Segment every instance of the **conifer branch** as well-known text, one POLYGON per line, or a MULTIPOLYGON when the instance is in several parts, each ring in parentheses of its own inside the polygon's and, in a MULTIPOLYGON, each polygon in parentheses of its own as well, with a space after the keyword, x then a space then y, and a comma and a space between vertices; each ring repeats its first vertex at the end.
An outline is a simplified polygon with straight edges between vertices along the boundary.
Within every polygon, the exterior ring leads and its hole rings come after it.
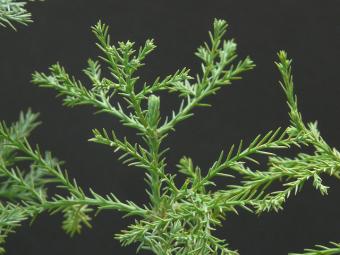
MULTIPOLYGON (((7 0, 0 0, 0 26, 5 27, 10 27, 14 30, 16 30, 16 24, 28 25, 29 23, 33 22, 31 18, 32 14, 28 12, 25 7, 26 7, 27 1, 7 0)), ((35 0, 29 0, 31 2, 35 0)), ((40 0, 38 1, 42 1, 44 0, 40 0)))
MULTIPOLYGON (((123 125, 136 129, 137 143, 125 137, 121 140, 114 130, 94 129, 90 141, 108 146, 114 151, 122 153, 119 159, 129 166, 135 166, 145 171, 149 203, 140 206, 132 201, 122 201, 113 194, 101 195, 92 190, 86 192, 72 179, 62 167, 62 162, 57 160, 48 152, 44 153, 39 148, 30 145, 27 138, 30 133, 38 124, 37 115, 30 112, 22 114, 18 122, 12 125, 0 123, 0 193, 3 203, 0 207, 0 241, 23 222, 45 211, 64 214, 62 228, 71 236, 81 232, 83 226, 91 227, 91 219, 94 211, 108 210, 121 212, 126 216, 135 218, 135 222, 115 236, 123 246, 138 243, 137 251, 147 250, 159 255, 207 255, 234 255, 239 254, 224 241, 214 235, 215 229, 222 224, 227 215, 243 210, 260 214, 269 211, 283 210, 285 201, 293 194, 297 194, 309 181, 323 195, 327 195, 329 188, 323 181, 324 174, 340 178, 340 152, 330 147, 320 134, 315 123, 305 123, 299 110, 293 82, 291 61, 283 50, 279 52, 277 66, 282 78, 281 85, 286 96, 289 109, 290 125, 284 129, 279 128, 257 136, 248 145, 242 141, 236 146, 232 145, 228 152, 222 152, 207 170, 194 165, 192 158, 184 157, 179 160, 176 173, 168 167, 166 156, 168 148, 164 148, 163 142, 179 123, 194 114, 194 108, 209 106, 204 100, 235 80, 240 79, 240 75, 254 67, 252 60, 248 57, 237 62, 236 43, 232 40, 223 40, 228 24, 222 20, 214 20, 213 29, 209 33, 210 41, 197 49, 196 55, 202 62, 200 74, 190 76, 190 69, 184 68, 171 75, 141 84, 136 73, 144 64, 145 59, 155 48, 153 40, 148 40, 138 48, 132 41, 112 43, 108 26, 100 21, 91 29, 98 41, 97 45, 102 55, 98 60, 88 60, 87 67, 83 70, 89 81, 87 85, 73 77, 59 64, 51 65, 49 74, 34 72, 32 81, 36 86, 54 89, 62 97, 66 106, 91 105, 100 113, 106 113, 120 120, 123 125), (164 91, 177 94, 182 100, 178 110, 174 110, 169 118, 161 115, 161 95, 164 91), (311 147, 315 150, 309 154, 301 152, 289 159, 279 155, 280 150, 287 150, 294 146, 301 149, 302 145, 311 147), (227 180, 236 176, 240 178, 239 182, 217 190, 213 188, 218 177, 227 180), (51 184, 64 191, 66 195, 56 193, 49 197, 46 191, 51 184), (29 162, 29 170, 18 168, 17 161, 29 162), (184 174, 185 181, 178 185, 175 174, 184 174), (264 165, 256 158, 260 155, 267 157, 268 163, 264 165), (108 77, 103 76, 102 64, 107 65, 108 77)), ((333 243, 334 247, 318 246, 303 253, 310 255, 338 253, 338 244, 333 243)))
POLYGON ((331 241, 329 248, 328 246, 320 245, 316 245, 314 249, 304 249, 306 250, 302 253, 289 253, 289 255, 336 255, 340 253, 340 244, 332 242, 331 241))

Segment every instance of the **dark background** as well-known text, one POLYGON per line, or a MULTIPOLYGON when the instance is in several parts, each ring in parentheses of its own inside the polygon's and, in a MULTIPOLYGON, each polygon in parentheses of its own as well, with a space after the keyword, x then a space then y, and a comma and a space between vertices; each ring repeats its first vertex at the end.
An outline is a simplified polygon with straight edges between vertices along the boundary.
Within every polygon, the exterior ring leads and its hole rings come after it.
MULTIPOLYGON (((100 194, 115 193, 119 198, 133 200, 140 203, 146 201, 142 170, 124 167, 107 147, 86 142, 93 128, 114 128, 120 137, 133 135, 132 131, 121 127, 118 121, 104 115, 93 115, 92 107, 64 108, 53 91, 37 88, 30 84, 31 74, 34 70, 47 71, 48 66, 58 61, 79 78, 83 78, 81 71, 85 66, 87 58, 94 57, 98 54, 90 28, 99 18, 111 26, 111 34, 114 41, 130 39, 140 45, 146 38, 154 38, 158 48, 148 59, 142 74, 143 80, 152 80, 159 75, 163 77, 185 66, 191 68, 194 73, 199 71, 199 63, 193 52, 204 41, 215 17, 226 19, 230 25, 228 37, 237 39, 240 56, 250 55, 257 65, 254 70, 245 74, 244 79, 223 90, 209 100, 215 107, 195 110, 195 116, 179 125, 176 132, 169 137, 166 144, 172 148, 168 155, 169 166, 174 166, 182 155, 191 156, 204 170, 216 159, 219 152, 243 138, 250 138, 274 128, 288 125, 287 109, 284 96, 278 84, 279 75, 273 63, 278 50, 285 49, 294 60, 295 83, 301 110, 306 121, 318 120, 321 133, 331 145, 340 147, 340 101, 339 51, 340 35, 340 1, 332 0, 245 1, 235 0, 205 1, 189 0, 175 1, 145 0, 133 1, 99 0, 95 1, 73 0, 49 0, 43 3, 29 4, 35 21, 30 27, 20 27, 18 32, 0 28, 0 119, 14 122, 20 110, 30 108, 40 112, 44 123, 32 136, 31 143, 39 143, 42 148, 51 150, 59 158, 65 160, 68 171, 84 188, 93 187, 100 194)), ((332 187, 326 199, 311 188, 310 182, 297 197, 290 197, 283 212, 265 214, 260 217, 241 211, 239 216, 229 215, 222 229, 218 231, 219 236, 225 237, 232 247, 239 250, 242 255, 278 255, 330 241, 340 241, 340 182, 329 178, 325 181, 332 187)), ((135 254, 135 247, 122 248, 112 235, 126 226, 128 221, 120 219, 120 213, 104 212, 94 219, 92 230, 85 229, 82 235, 70 239, 60 228, 61 216, 42 215, 31 227, 26 224, 7 240, 8 255, 17 254, 35 255, 48 254, 135 254)), ((170 98, 164 98, 161 105, 177 107, 177 101, 170 98)))

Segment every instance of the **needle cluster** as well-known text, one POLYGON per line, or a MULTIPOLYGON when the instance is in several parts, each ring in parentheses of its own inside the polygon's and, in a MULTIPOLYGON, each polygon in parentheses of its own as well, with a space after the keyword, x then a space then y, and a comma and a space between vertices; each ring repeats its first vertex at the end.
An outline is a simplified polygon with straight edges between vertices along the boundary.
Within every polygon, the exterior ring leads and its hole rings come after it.
MULTIPOLYGON (((26 6, 28 2, 28 1, 31 2, 36 0, 21 1, 13 0, 0 0, 0 26, 6 27, 10 27, 15 30, 16 30, 16 24, 20 24, 27 25, 32 22, 31 16, 32 17, 31 13, 27 11, 26 6)), ((37 0, 40 1, 44 1, 42 0, 37 0)))

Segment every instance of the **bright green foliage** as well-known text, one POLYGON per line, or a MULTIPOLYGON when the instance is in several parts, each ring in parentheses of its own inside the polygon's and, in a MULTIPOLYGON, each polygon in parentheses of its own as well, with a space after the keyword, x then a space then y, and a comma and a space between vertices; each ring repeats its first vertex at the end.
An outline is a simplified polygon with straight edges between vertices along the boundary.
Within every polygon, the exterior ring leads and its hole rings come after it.
MULTIPOLYGON (((25 25, 32 22, 31 15, 25 8, 27 1, 7 0, 0 0, 0 26, 6 27, 9 26, 15 30, 16 30, 15 25, 17 23, 19 23, 25 25)), ((31 1, 35 1, 33 0, 28 0, 31 1)), ((40 0, 38 1, 42 1, 44 0, 40 0)))
POLYGON ((335 148, 331 148, 323 139, 320 135, 317 129, 316 123, 309 123, 305 125, 299 112, 297 106, 297 99, 293 91, 293 81, 291 73, 291 60, 288 60, 285 52, 281 51, 278 55, 279 59, 277 65, 283 79, 281 85, 286 95, 288 104, 290 111, 289 115, 291 120, 291 125, 285 132, 288 136, 289 144, 313 146, 315 151, 314 154, 299 153, 295 159, 285 158, 274 155, 269 156, 268 171, 253 171, 245 167, 243 163, 238 163, 231 167, 244 176, 246 180, 238 188, 242 190, 247 188, 257 190, 261 187, 266 187, 274 181, 278 181, 282 182, 283 189, 266 194, 262 199, 253 203, 258 213, 268 210, 277 210, 282 209, 282 205, 291 193, 297 193, 310 178, 315 188, 323 195, 327 194, 328 187, 322 183, 321 174, 325 174, 339 178, 340 162, 340 153, 335 148))
POLYGON ((74 180, 70 180, 66 172, 61 169, 61 162, 52 157, 51 152, 42 153, 38 147, 32 148, 29 144, 26 139, 32 130, 38 125, 37 118, 38 115, 29 111, 25 114, 21 114, 18 122, 8 126, 4 123, 0 123, 0 175, 1 185, 0 196, 3 203, 0 207, 0 237, 1 245, 9 233, 13 232, 16 227, 20 226, 21 222, 29 218, 33 219, 45 210, 54 213, 61 211, 64 215, 63 229, 72 236, 76 233, 80 233, 83 224, 90 227, 90 218, 88 215, 92 210, 89 206, 95 206, 98 210, 109 209, 113 209, 135 215, 143 215, 145 211, 131 202, 121 203, 114 195, 110 195, 103 197, 92 191, 90 196, 86 196, 82 190, 74 180), (51 198, 47 198, 46 184, 55 184, 57 188, 66 190, 70 195, 66 197, 56 195, 51 198), (21 169, 15 165, 22 161, 30 163, 28 169, 21 169))
POLYGON ((107 145, 123 153, 120 159, 131 166, 142 168, 146 171, 146 181, 149 187, 147 191, 150 198, 150 204, 145 206, 145 215, 126 230, 116 236, 124 245, 136 242, 140 244, 139 249, 148 249, 157 254, 182 254, 199 253, 206 254, 212 252, 226 254, 232 253, 222 241, 212 235, 213 226, 219 224, 225 212, 235 210, 236 205, 243 207, 249 198, 245 196, 241 200, 236 197, 226 201, 213 193, 203 191, 203 187, 209 182, 200 183, 202 187, 196 187, 197 180, 190 177, 183 186, 177 187, 174 180, 175 176, 166 171, 165 153, 168 148, 162 148, 161 143, 174 128, 176 124, 193 115, 192 109, 197 106, 208 106, 203 102, 204 98, 215 93, 223 86, 229 85, 232 80, 239 79, 242 72, 253 68, 253 63, 248 57, 235 65, 231 64, 236 59, 236 44, 232 41, 221 40, 227 28, 225 21, 215 20, 213 31, 210 35, 210 45, 206 44, 198 49, 197 56, 203 60, 202 73, 197 75, 196 80, 189 76, 189 70, 184 69, 162 80, 158 78, 150 84, 146 83, 139 89, 136 85, 139 78, 134 75, 135 71, 143 65, 143 60, 155 47, 152 40, 148 40, 143 47, 135 50, 132 42, 119 42, 117 46, 111 44, 107 26, 100 22, 92 29, 99 41, 98 46, 103 53, 102 60, 108 64, 112 79, 101 77, 101 67, 97 61, 89 60, 88 68, 84 70, 92 85, 88 88, 67 73, 59 64, 52 66, 50 75, 35 73, 33 77, 33 83, 43 87, 55 88, 64 98, 64 103, 69 106, 84 104, 90 104, 97 108, 98 112, 106 112, 120 119, 123 124, 135 129, 143 140, 145 144, 132 144, 125 138, 121 140, 112 132, 94 130, 94 137, 91 141, 107 145), (179 110, 173 111, 172 115, 164 119, 160 118, 160 98, 154 94, 162 90, 177 93, 183 98, 179 110), (112 102, 118 95, 126 101, 126 106, 116 105, 112 102))
MULTIPOLYGON (((62 96, 65 106, 92 105, 98 113, 106 113, 120 120, 123 125, 135 129, 139 143, 133 144, 126 137, 121 138, 113 131, 94 129, 90 141, 108 146, 115 152, 120 152, 120 159, 125 164, 145 171, 149 204, 138 205, 130 201, 121 201, 112 194, 102 196, 93 191, 83 191, 74 180, 70 179, 58 160, 49 153, 44 153, 37 147, 33 149, 25 139, 36 123, 30 112, 10 128, 4 122, 0 127, 0 140, 3 144, 0 171, 4 178, 3 195, 6 199, 2 208, 0 227, 5 236, 24 220, 34 217, 44 211, 64 213, 63 229, 70 235, 78 234, 84 225, 89 227, 93 211, 118 210, 136 221, 116 236, 123 246, 138 242, 138 250, 149 250, 158 255, 214 255, 235 255, 239 253, 230 248, 225 241, 214 236, 214 229, 221 225, 226 215, 242 209, 258 213, 282 209, 285 201, 292 193, 296 194, 308 180, 312 180, 314 186, 324 196, 329 188, 322 183, 322 174, 339 177, 340 155, 338 151, 329 147, 320 135, 314 123, 305 125, 298 110, 291 73, 291 62, 284 52, 279 52, 278 68, 282 76, 282 86, 287 98, 291 123, 284 131, 279 128, 256 137, 246 146, 242 142, 237 146, 232 145, 227 153, 221 152, 217 160, 207 170, 195 166, 192 159, 184 156, 178 163, 178 174, 185 175, 185 181, 180 186, 176 180, 175 170, 167 167, 166 154, 168 150, 162 143, 181 121, 193 116, 193 108, 209 106, 204 99, 216 93, 220 88, 228 86, 244 72, 253 68, 254 64, 248 57, 236 63, 236 43, 232 40, 222 40, 228 26, 224 20, 215 20, 209 42, 198 48, 196 54, 202 61, 201 72, 192 77, 186 68, 166 77, 140 86, 135 72, 144 65, 144 58, 156 48, 153 41, 148 39, 142 47, 136 48, 134 42, 118 42, 117 46, 111 42, 107 26, 99 22, 92 29, 98 40, 98 46, 102 53, 100 60, 108 66, 109 77, 103 77, 99 61, 90 60, 84 72, 91 82, 88 86, 68 74, 60 64, 51 65, 49 74, 36 72, 33 76, 33 83, 41 87, 52 88, 62 96), (161 91, 178 94, 182 101, 179 107, 168 116, 161 116, 161 91), (295 158, 281 158, 274 151, 302 145, 315 147, 314 154, 299 153, 295 158), (232 178, 233 174, 241 178, 240 183, 217 190, 213 188, 217 178, 232 178), (47 182, 65 191, 67 195, 46 195, 47 182), (30 162, 31 168, 27 174, 15 167, 17 160, 30 162), (256 155, 268 155, 268 166, 261 166, 256 159, 256 155), (282 183, 281 189, 270 192, 266 189, 273 183, 282 183), (25 135, 12 135, 22 127, 26 127, 25 135), (257 164, 260 169, 250 169, 248 162, 257 164)), ((327 252, 335 249, 319 246, 324 251, 305 254, 336 254, 327 252)))
MULTIPOLYGON (((0 193, 1 201, 6 201, 6 205, 0 204, 0 245, 5 242, 7 235, 15 230, 16 227, 20 226, 21 222, 32 216, 32 212, 24 204, 16 204, 21 201, 29 201, 34 200, 37 192, 42 198, 46 194, 43 186, 45 182, 41 170, 32 164, 26 173, 24 173, 18 168, 14 166, 20 160, 15 149, 7 144, 7 140, 0 134, 0 180, 1 184, 0 193)), ((25 114, 21 113, 18 121, 6 129, 8 137, 16 141, 23 141, 39 123, 37 120, 38 115, 29 111, 25 114)), ((0 247, 0 254, 5 250, 0 247)))
POLYGON ((331 242, 331 244, 330 242, 331 247, 329 247, 321 245, 316 245, 315 249, 305 249, 305 252, 303 253, 291 253, 288 255, 336 255, 340 254, 340 244, 331 242))

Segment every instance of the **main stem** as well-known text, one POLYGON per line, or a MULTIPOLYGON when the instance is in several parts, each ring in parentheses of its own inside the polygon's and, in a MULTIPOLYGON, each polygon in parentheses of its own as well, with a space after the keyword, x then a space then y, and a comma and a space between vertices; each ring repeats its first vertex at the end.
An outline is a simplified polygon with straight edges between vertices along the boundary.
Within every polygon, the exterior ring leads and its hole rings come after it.
POLYGON ((157 132, 158 131, 154 130, 152 131, 153 135, 148 138, 150 155, 151 155, 151 161, 150 170, 151 178, 150 183, 151 193, 152 197, 151 198, 153 205, 154 209, 159 209, 159 207, 161 196, 161 182, 160 178, 161 172, 163 172, 162 166, 160 165, 159 158, 159 152, 160 142, 158 138, 157 132))
POLYGON ((157 131, 157 127, 150 127, 146 119, 145 113, 142 111, 140 99, 138 99, 134 90, 134 87, 131 82, 131 77, 129 76, 127 80, 129 91, 127 91, 130 96, 131 104, 140 122, 144 127, 144 136, 146 139, 148 144, 150 156, 150 167, 149 171, 150 177, 149 185, 151 190, 151 194, 149 194, 153 208, 157 210, 159 207, 161 195, 161 183, 160 176, 163 171, 162 167, 160 164, 159 152, 160 142, 159 136, 157 131))

